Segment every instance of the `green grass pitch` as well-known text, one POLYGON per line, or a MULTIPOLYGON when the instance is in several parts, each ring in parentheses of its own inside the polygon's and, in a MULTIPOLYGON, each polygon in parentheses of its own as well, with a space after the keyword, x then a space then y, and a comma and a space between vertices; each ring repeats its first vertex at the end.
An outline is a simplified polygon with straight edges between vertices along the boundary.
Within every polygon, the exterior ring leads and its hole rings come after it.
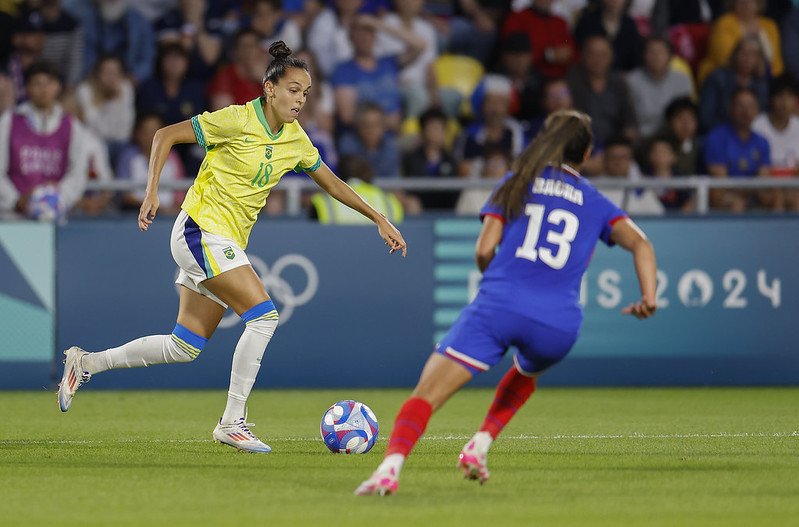
POLYGON ((256 391, 250 399, 250 419, 259 425, 253 430, 275 449, 270 455, 244 454, 211 442, 210 435, 224 403, 224 391, 93 392, 90 386, 79 393, 69 414, 60 413, 53 392, 0 392, 0 526, 282 526, 319 525, 486 526, 799 526, 799 389, 540 389, 496 442, 488 460, 492 478, 485 486, 463 480, 454 467, 458 451, 480 422, 494 392, 480 389, 463 390, 432 419, 428 432, 406 464, 397 495, 384 498, 352 496, 352 491, 379 463, 394 415, 409 390, 256 391), (353 397, 371 405, 381 424, 381 439, 370 454, 349 456, 328 454, 317 432, 321 414, 333 401, 353 397))

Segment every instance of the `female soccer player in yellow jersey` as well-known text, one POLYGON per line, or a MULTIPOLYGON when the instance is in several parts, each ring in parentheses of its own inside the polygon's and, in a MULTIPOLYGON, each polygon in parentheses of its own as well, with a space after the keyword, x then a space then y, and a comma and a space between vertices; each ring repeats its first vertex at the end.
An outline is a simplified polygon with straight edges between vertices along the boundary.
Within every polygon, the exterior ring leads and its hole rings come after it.
POLYGON ((91 354, 75 346, 66 351, 65 367, 58 394, 61 411, 68 411, 76 390, 94 374, 111 369, 148 366, 152 364, 189 362, 198 356, 218 325, 227 307, 231 308, 245 321, 245 329, 234 351, 227 405, 213 433, 213 439, 245 451, 266 453, 272 450, 250 431, 245 412, 245 404, 254 383, 266 347, 278 324, 278 312, 244 253, 252 227, 271 190, 288 170, 304 171, 331 196, 374 221, 390 253, 398 251, 405 257, 406 244, 400 232, 335 175, 321 160, 318 152, 296 120, 312 86, 305 62, 292 57, 290 49, 280 40, 269 48, 274 59, 263 76, 264 96, 243 105, 233 105, 212 113, 206 112, 189 120, 160 129, 154 137, 146 194, 138 216, 139 229, 147 232, 159 208, 158 187, 160 174, 171 148, 175 144, 197 142, 206 149, 206 155, 195 181, 188 192, 172 231, 171 242, 172 255, 179 267, 180 300, 177 322, 172 334, 143 337, 118 347, 91 354))

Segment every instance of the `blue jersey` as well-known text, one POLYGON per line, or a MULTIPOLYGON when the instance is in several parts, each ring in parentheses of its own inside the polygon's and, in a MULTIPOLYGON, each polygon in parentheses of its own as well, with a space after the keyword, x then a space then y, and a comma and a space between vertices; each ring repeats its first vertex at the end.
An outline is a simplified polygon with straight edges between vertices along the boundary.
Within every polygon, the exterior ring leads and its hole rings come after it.
MULTIPOLYGON (((481 217, 494 216, 504 222, 502 238, 497 253, 485 271, 475 304, 513 312, 547 325, 567 331, 578 331, 583 317, 579 296, 582 278, 599 239, 612 246, 610 238, 612 227, 616 221, 626 218, 626 214, 571 168, 564 165, 561 169, 549 166, 538 176, 524 200, 520 215, 512 219, 506 218, 503 210, 490 199, 481 211, 481 217)), ((498 184, 497 189, 509 178, 510 174, 498 184)))

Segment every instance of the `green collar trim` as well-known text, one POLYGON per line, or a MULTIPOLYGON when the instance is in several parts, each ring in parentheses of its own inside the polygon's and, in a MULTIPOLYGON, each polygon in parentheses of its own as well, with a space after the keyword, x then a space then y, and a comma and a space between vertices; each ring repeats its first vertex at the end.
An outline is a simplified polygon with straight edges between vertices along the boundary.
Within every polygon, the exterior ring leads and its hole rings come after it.
POLYGON ((262 105, 263 97, 259 97, 251 101, 254 107, 258 119, 264 128, 269 138, 273 140, 277 140, 281 135, 285 126, 281 126, 281 127, 276 134, 272 133, 271 129, 268 122, 265 117, 262 105))

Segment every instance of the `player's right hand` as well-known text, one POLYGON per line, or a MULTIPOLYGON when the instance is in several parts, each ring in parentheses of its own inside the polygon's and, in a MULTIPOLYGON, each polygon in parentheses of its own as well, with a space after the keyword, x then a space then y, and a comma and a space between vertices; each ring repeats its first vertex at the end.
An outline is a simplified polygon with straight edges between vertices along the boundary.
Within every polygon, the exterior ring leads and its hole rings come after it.
POLYGON ((139 211, 138 222, 141 231, 147 231, 149 226, 153 221, 160 203, 157 193, 152 195, 148 193, 145 197, 139 211))
POLYGON ((392 254, 397 251, 401 251, 402 256, 405 257, 407 253, 407 245, 399 230, 387 220, 382 219, 378 224, 378 231, 385 243, 389 248, 389 253, 392 254))
POLYGON ((645 319, 651 317, 655 312, 657 308, 656 303, 649 301, 641 300, 622 309, 622 313, 634 316, 639 319, 645 319))

